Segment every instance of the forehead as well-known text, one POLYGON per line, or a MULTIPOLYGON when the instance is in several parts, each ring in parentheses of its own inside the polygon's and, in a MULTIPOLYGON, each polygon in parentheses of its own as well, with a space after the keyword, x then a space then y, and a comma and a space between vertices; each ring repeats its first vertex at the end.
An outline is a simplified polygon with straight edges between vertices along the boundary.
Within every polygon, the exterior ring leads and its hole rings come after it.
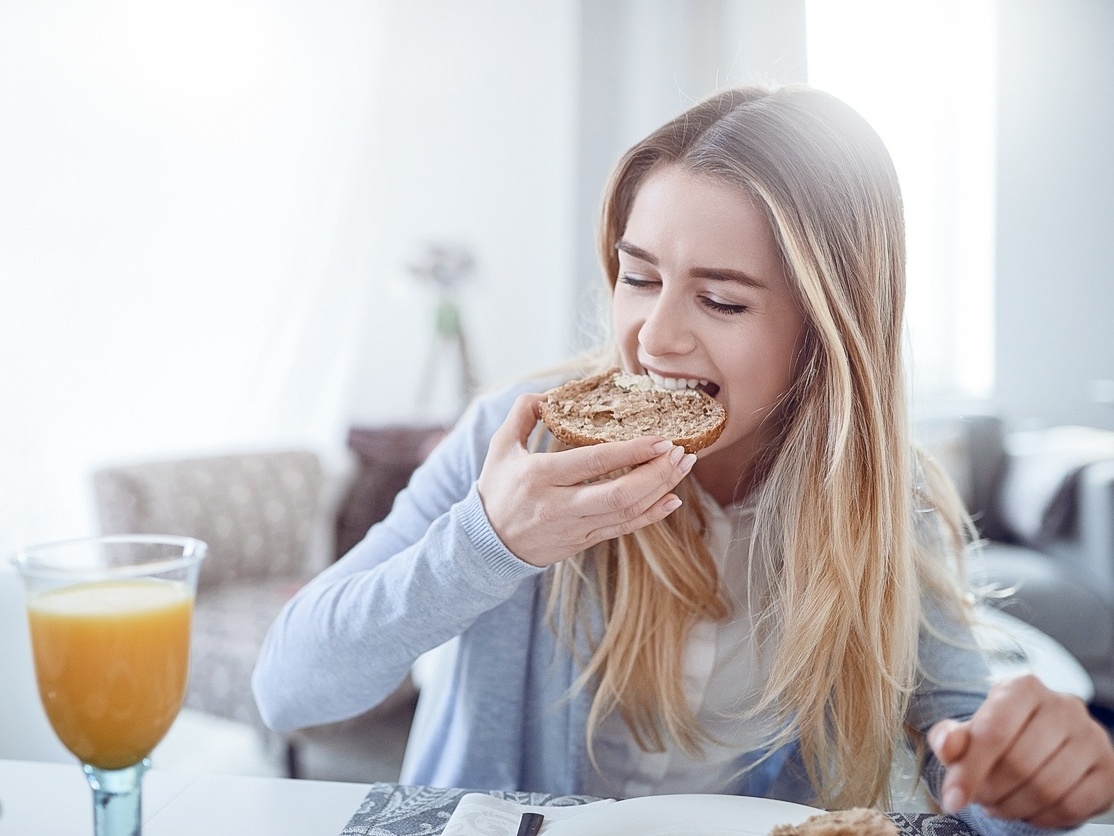
POLYGON ((765 276, 784 275, 783 260, 766 213, 761 205, 744 188, 674 165, 655 168, 644 179, 635 196, 622 236, 623 240, 664 258, 673 257, 699 261, 704 266, 734 267, 765 276))

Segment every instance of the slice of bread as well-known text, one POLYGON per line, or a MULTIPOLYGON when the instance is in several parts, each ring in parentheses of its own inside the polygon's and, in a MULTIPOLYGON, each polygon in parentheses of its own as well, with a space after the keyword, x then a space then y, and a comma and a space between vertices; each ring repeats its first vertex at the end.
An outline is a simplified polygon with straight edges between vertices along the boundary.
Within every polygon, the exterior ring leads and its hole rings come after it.
POLYGON ((895 823, 883 813, 876 810, 863 808, 853 808, 848 810, 830 812, 811 816, 798 825, 780 825, 771 830, 769 836, 899 836, 895 823))
POLYGON ((699 389, 668 389, 656 385, 647 375, 633 375, 614 368, 600 374, 566 383, 548 392, 540 407, 542 420, 557 439, 571 446, 582 446, 654 435, 663 436, 692 454, 708 446, 718 439, 726 423, 726 412, 722 404, 699 389))

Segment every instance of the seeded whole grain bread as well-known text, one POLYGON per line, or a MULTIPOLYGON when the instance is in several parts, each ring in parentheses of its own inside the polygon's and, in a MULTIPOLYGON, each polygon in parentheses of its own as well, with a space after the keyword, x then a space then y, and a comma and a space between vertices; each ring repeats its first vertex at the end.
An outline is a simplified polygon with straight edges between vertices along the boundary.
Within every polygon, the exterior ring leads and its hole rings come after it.
POLYGON ((718 439, 726 423, 726 412, 722 404, 699 389, 669 389, 656 385, 647 375, 633 375, 615 368, 590 377, 566 383, 548 392, 540 407, 541 419, 557 439, 571 446, 582 446, 660 434, 691 454, 708 446, 718 439))
POLYGON ((898 836, 896 825, 883 813, 876 810, 861 808, 854 808, 847 810, 824 813, 811 816, 798 825, 779 825, 771 830, 769 836, 898 836))

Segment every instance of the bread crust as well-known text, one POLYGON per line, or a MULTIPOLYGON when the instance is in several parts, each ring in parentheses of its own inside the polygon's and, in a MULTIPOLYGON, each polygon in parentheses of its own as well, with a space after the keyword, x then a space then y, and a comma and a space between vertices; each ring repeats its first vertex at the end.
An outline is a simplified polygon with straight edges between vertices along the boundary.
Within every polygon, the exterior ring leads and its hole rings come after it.
POLYGON ((898 836, 898 831, 893 821, 880 811, 864 808, 853 808, 848 810, 828 812, 811 816, 799 825, 779 825, 771 830, 769 836, 898 836))
POLYGON ((568 382, 549 391, 540 406, 541 419, 553 435, 565 444, 576 447, 660 434, 691 453, 706 448, 718 439, 726 423, 726 412, 722 404, 702 391, 694 389, 672 390, 657 386, 645 375, 629 375, 616 367, 602 373, 568 382))

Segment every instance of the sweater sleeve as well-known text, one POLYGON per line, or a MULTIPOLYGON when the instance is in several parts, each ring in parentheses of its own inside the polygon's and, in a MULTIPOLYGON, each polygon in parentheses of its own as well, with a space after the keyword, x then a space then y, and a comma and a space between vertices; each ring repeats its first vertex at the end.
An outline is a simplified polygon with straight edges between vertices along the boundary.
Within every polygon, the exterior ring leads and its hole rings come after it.
POLYGON ((544 571, 519 559, 504 546, 486 516, 475 483, 491 437, 521 387, 477 403, 416 472, 385 520, 373 527, 358 545, 299 591, 285 606, 266 636, 251 682, 260 713, 267 726, 282 731, 346 719, 374 707, 397 687, 418 655, 465 631, 479 616, 509 599, 525 580, 544 571))

